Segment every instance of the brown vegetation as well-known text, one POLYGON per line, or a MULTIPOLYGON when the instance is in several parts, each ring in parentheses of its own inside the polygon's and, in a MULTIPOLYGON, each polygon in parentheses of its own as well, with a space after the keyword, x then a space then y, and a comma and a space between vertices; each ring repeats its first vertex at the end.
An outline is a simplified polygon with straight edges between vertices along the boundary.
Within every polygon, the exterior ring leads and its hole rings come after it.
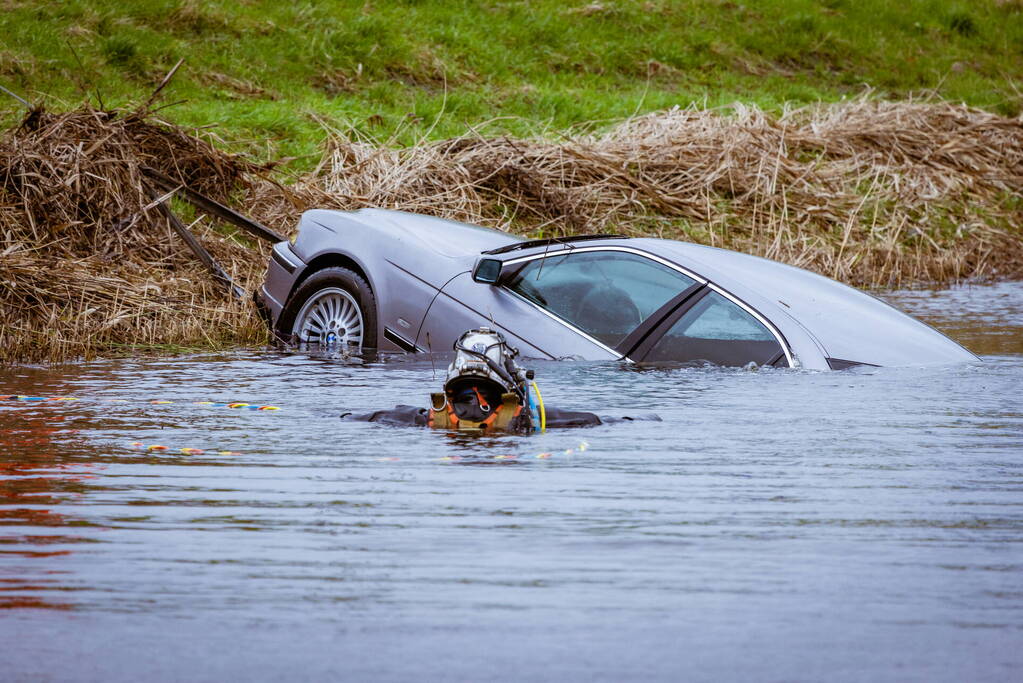
POLYGON ((334 135, 320 169, 299 186, 316 205, 338 207, 385 206, 544 235, 611 231, 689 240, 744 251, 795 264, 856 285, 886 287, 957 280, 1023 276, 1023 121, 951 104, 890 103, 862 100, 795 110, 777 118, 757 109, 737 105, 730 111, 679 109, 628 120, 603 135, 560 140, 521 140, 475 136, 395 150, 334 135))
MULTIPOLYGON (((223 343, 257 343, 265 338, 248 300, 232 300, 195 261, 155 208, 140 169, 148 165, 287 233, 303 208, 314 206, 347 209, 376 206, 428 213, 535 235, 609 231, 683 239, 745 251, 792 263, 857 285, 881 286, 1023 276, 1023 121, 945 103, 881 102, 862 100, 795 110, 778 117, 738 104, 729 111, 678 109, 628 120, 604 134, 573 138, 520 140, 475 135, 400 149, 332 134, 320 167, 287 189, 262 179, 262 170, 143 112, 103 112, 86 109, 60 115, 35 111, 0 140, 0 360, 55 360, 88 355, 110 346, 215 345, 223 343)), ((264 268, 266 248, 215 230, 205 218, 192 227, 237 283, 251 294, 264 268)))
MULTIPOLYGON (((251 185, 243 174, 256 168, 216 150, 211 144, 139 112, 104 112, 87 109, 63 115, 34 110, 0 141, 0 360, 56 360, 84 356, 115 346, 195 344, 209 346, 221 341, 259 341, 263 335, 246 302, 231 300, 198 264, 156 210, 140 169, 150 165, 222 201, 251 185)), ((194 228, 206 247, 243 286, 262 271, 261 257, 246 246, 213 231, 201 221, 194 228)))

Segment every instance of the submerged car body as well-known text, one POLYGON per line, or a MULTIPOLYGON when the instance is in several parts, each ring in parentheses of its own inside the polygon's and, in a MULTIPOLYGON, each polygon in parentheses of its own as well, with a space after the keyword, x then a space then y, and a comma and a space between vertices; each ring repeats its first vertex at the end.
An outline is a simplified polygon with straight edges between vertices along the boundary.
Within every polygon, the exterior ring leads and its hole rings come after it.
POLYGON ((311 210, 302 216, 296 240, 275 244, 264 284, 258 296, 272 329, 282 338, 309 343, 337 343, 386 351, 447 352, 465 330, 483 325, 500 329, 525 357, 680 362, 838 369, 861 364, 882 366, 951 363, 977 359, 975 355, 925 324, 860 291, 799 268, 727 250, 663 239, 598 236, 529 241, 503 232, 421 215, 375 209, 350 212, 311 210))

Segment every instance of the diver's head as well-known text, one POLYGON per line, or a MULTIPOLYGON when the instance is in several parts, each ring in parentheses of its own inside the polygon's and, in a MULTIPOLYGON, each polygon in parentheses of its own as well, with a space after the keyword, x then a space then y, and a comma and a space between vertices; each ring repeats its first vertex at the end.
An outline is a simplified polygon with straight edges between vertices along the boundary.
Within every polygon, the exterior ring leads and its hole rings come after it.
POLYGON ((533 377, 513 361, 519 351, 509 346, 502 334, 485 327, 467 331, 454 343, 455 357, 447 371, 443 393, 431 394, 430 426, 470 431, 486 432, 506 430, 523 433, 531 430, 533 423, 531 401, 526 382, 533 377))
POLYGON ((525 371, 515 363, 514 358, 519 354, 517 350, 509 346, 503 335, 486 327, 482 327, 465 332, 454 344, 455 357, 448 368, 444 389, 447 399, 457 411, 459 404, 475 404, 485 415, 488 405, 492 410, 501 405, 503 394, 512 393, 524 400, 525 371))

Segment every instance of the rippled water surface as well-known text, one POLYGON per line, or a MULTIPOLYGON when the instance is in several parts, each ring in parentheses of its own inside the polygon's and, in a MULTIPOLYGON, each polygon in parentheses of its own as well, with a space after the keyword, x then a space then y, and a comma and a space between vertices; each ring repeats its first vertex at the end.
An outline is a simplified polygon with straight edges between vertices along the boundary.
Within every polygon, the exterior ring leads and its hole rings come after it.
POLYGON ((339 412, 425 402, 443 370, 411 358, 362 365, 306 354, 252 353, 96 362, 58 369, 24 368, 0 373, 0 394, 74 397, 76 401, 0 401, 0 680, 879 680, 1021 680, 1023 674, 1023 282, 936 292, 898 292, 889 297, 983 355, 983 362, 949 367, 854 370, 836 373, 630 368, 615 364, 535 363, 547 402, 609 415, 655 411, 665 420, 518 437, 476 438, 339 421, 339 412), (281 408, 267 412, 197 403, 239 401, 281 408))

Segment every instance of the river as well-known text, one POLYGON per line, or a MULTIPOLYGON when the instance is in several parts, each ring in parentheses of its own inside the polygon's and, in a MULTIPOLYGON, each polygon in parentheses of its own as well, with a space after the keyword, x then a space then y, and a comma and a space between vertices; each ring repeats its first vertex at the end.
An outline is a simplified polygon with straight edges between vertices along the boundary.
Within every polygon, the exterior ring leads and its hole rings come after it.
POLYGON ((304 353, 261 351, 88 362, 58 368, 26 367, 0 371, 0 393, 75 398, 69 401, 0 401, 0 681, 442 680, 659 681, 1005 681, 1023 676, 1023 282, 943 290, 891 292, 886 298, 938 327, 983 356, 983 361, 948 367, 855 369, 839 372, 632 367, 584 362, 533 363, 547 403, 612 415, 656 411, 664 422, 609 425, 523 437, 476 438, 340 421, 338 413, 420 402, 442 381, 443 369, 412 357, 362 363, 304 353), (218 406, 233 400, 279 411, 218 406))

